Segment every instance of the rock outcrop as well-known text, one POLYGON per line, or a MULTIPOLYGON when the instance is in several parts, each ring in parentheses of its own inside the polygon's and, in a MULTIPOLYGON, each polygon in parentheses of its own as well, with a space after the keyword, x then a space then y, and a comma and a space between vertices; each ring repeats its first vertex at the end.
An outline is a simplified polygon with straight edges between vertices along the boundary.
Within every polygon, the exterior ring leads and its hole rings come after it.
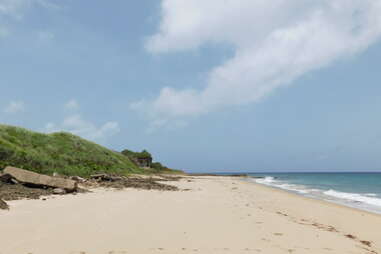
POLYGON ((9 175, 13 179, 22 184, 25 184, 37 186, 44 186, 54 188, 59 188, 69 192, 74 192, 77 188, 77 182, 72 180, 56 177, 52 177, 45 175, 40 174, 30 171, 22 169, 11 167, 6 167, 3 172, 3 175, 9 175))

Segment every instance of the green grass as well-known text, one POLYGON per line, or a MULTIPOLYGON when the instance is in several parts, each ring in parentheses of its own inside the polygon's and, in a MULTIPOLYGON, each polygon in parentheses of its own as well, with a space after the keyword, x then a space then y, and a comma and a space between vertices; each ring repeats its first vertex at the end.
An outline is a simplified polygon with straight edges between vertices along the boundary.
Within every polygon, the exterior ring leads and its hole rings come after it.
POLYGON ((129 158, 117 152, 112 151, 104 147, 71 134, 62 132, 50 134, 43 134, 17 127, 4 125, 0 125, 0 170, 8 166, 12 166, 21 168, 44 174, 52 174, 56 172, 63 175, 75 175, 85 177, 95 173, 113 173, 125 175, 135 173, 150 173, 141 169, 131 162, 129 158))

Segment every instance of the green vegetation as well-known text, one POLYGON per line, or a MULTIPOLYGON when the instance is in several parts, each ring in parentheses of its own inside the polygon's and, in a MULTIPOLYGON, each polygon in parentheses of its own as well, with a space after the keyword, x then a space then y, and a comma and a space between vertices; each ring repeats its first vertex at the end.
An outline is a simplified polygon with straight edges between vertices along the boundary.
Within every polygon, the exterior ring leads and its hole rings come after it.
POLYGON ((172 170, 164 166, 160 163, 159 162, 155 162, 151 164, 151 166, 153 169, 162 171, 165 170, 172 170))
POLYGON ((166 173, 183 173, 182 171, 178 170, 171 169, 165 166, 158 162, 152 162, 153 158, 151 154, 148 151, 144 150, 141 152, 135 152, 127 149, 122 151, 122 154, 126 156, 137 166, 147 166, 147 162, 148 163, 150 167, 152 172, 157 173, 155 172, 166 173))
POLYGON ((151 159, 152 161, 152 156, 148 151, 144 150, 141 152, 134 152, 130 150, 126 149, 122 151, 122 154, 130 158, 131 160, 136 159, 151 159))
MULTIPOLYGON (((95 173, 111 173, 120 174, 143 173, 149 173, 138 167, 128 157, 86 140, 72 134, 63 132, 50 134, 45 134, 34 132, 21 128, 4 125, 0 125, 0 170, 7 166, 13 166, 33 171, 44 174, 52 174, 55 172, 65 175, 76 175, 85 177, 95 173)), ((145 156, 150 153, 146 153, 141 153, 145 156)))

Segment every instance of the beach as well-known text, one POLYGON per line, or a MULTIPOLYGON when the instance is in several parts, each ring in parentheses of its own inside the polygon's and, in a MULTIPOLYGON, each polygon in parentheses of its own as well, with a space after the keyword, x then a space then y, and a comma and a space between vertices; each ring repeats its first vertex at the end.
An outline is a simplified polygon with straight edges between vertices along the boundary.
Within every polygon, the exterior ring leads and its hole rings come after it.
POLYGON ((186 176, 180 180, 168 183, 179 187, 180 191, 166 191, 127 189, 123 190, 95 189, 90 193, 48 197, 44 200, 21 200, 9 202, 10 211, 0 210, 0 254, 111 254, 134 253, 268 253, 339 253, 381 253, 381 215, 375 214, 323 201, 307 198, 247 181, 239 177, 205 176, 186 176))

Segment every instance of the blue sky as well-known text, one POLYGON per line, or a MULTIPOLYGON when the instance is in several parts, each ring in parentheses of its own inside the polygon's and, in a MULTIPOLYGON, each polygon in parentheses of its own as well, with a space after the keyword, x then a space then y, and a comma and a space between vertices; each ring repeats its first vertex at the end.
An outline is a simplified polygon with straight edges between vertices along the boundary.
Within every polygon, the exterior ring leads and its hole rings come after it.
POLYGON ((44 132, 69 131, 100 143, 115 150, 127 148, 137 150, 148 149, 159 160, 171 167, 197 171, 314 170, 381 170, 380 152, 381 148, 381 88, 380 84, 381 44, 381 1, 367 0, 320 0, 309 6, 300 0, 291 1, 277 0, 270 5, 262 1, 245 0, 220 2, 216 0, 143 0, 139 1, 63 0, 0 0, 0 122, 44 132))

